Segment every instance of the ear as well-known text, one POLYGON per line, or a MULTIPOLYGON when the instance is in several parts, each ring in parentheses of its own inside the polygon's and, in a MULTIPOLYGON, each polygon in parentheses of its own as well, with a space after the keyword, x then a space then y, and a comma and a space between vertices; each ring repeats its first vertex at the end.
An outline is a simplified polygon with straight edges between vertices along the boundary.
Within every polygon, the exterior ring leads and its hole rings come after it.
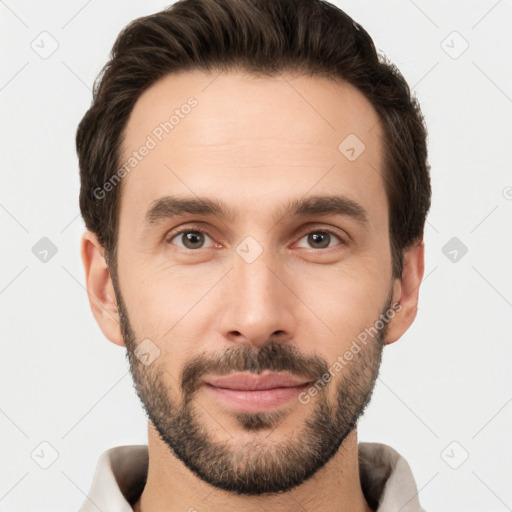
POLYGON ((424 245, 423 241, 419 241, 410 248, 404 251, 404 264, 401 279, 397 278, 394 283, 392 304, 399 302, 400 306, 395 309, 396 313, 389 325, 385 340, 385 344, 390 344, 398 340, 407 330, 413 322, 417 314, 418 306, 419 289, 424 273, 424 245))
POLYGON ((104 256, 104 251, 95 234, 88 230, 86 230, 81 239, 81 254, 86 276, 86 284, 91 310, 103 334, 112 342, 121 346, 125 346, 119 321, 119 316, 115 302, 115 296, 114 289, 109 271, 104 256))

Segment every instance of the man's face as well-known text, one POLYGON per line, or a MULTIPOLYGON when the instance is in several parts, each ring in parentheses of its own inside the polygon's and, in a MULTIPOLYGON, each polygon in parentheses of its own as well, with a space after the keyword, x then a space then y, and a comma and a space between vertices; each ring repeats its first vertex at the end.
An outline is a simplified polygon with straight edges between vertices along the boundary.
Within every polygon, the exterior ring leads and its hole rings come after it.
POLYGON ((138 151, 137 165, 123 178, 119 225, 116 295, 124 338, 137 391, 159 436, 189 468, 210 484, 235 492, 249 494, 283 491, 299 484, 320 469, 333 455, 355 425, 371 395, 379 366, 386 326, 354 350, 354 340, 377 322, 391 307, 393 286, 388 224, 388 206, 383 179, 382 133, 375 110, 355 88, 323 79, 291 76, 256 78, 238 74, 208 74, 196 71, 165 77, 145 92, 136 103, 127 125, 121 163, 138 151), (187 210, 179 200, 208 201, 221 205, 225 215, 189 204, 187 210), (166 133, 162 126, 177 108, 179 120, 166 133), (198 102, 193 108, 181 108, 191 96, 198 102), (272 381, 271 377, 290 377, 294 381, 272 381), (219 379, 230 374, 235 380, 219 379), (316 382, 316 392, 308 392, 316 382), (144 144, 150 151, 138 150, 144 144))

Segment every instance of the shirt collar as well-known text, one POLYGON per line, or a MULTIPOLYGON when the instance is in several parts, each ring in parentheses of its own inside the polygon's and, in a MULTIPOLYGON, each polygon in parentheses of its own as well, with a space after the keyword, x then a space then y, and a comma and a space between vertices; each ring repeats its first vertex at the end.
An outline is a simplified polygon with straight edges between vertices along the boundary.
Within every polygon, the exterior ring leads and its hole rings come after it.
MULTIPOLYGON (((420 506, 416 484, 408 463, 396 450, 385 444, 362 442, 358 444, 361 485, 369 505, 379 512, 426 512, 420 506)), ((95 512, 102 510, 113 512, 133 512, 131 504, 136 502, 145 486, 148 468, 148 445, 129 445, 111 448, 102 454, 97 464, 89 494, 79 512, 95 512)))

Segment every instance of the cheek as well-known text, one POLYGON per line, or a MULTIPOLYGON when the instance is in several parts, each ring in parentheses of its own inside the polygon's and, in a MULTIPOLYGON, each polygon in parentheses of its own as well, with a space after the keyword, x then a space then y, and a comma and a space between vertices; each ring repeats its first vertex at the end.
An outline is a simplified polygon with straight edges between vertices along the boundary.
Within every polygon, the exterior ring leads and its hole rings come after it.
POLYGON ((199 342, 207 336, 207 326, 212 326, 218 301, 213 300, 216 286, 225 272, 220 267, 213 265, 198 267, 193 265, 180 267, 169 265, 168 261, 162 264, 152 260, 140 258, 138 262, 136 258, 126 263, 122 279, 123 285, 122 291, 130 316, 130 321, 138 339, 148 338, 157 342, 163 353, 172 351, 173 361, 185 360, 190 357, 190 346, 199 346, 199 342), (171 339, 173 346, 168 346, 171 339))
POLYGON ((349 272, 338 268, 334 273, 331 268, 330 276, 309 275, 307 279, 297 280, 294 289, 311 311, 307 315, 307 319, 302 319, 304 332, 301 337, 299 328, 299 336, 304 345, 302 350, 309 351, 313 349, 331 365, 335 362, 338 356, 342 356, 351 345, 352 341, 367 328, 373 326, 381 313, 389 293, 388 281, 383 277, 388 274, 367 271, 363 272, 349 272), (311 336, 315 337, 315 343, 311 345, 311 336), (305 335, 306 331, 310 336, 305 335))

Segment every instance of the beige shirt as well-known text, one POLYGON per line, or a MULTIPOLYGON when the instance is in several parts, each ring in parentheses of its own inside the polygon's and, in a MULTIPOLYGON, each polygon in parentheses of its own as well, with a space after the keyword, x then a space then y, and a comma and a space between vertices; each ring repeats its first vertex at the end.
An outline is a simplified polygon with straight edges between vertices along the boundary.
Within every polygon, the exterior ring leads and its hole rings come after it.
MULTIPOLYGON (((132 446, 119 446, 108 450, 102 454, 98 462, 89 494, 79 512, 96 512, 100 510, 111 512, 133 512, 132 506, 138 499, 145 485, 148 467, 148 445, 134 445, 132 446)), ((363 442, 358 444, 361 486, 369 504, 378 503, 377 512, 426 512, 419 504, 417 488, 410 468, 406 460, 394 449, 384 444, 363 442)))

